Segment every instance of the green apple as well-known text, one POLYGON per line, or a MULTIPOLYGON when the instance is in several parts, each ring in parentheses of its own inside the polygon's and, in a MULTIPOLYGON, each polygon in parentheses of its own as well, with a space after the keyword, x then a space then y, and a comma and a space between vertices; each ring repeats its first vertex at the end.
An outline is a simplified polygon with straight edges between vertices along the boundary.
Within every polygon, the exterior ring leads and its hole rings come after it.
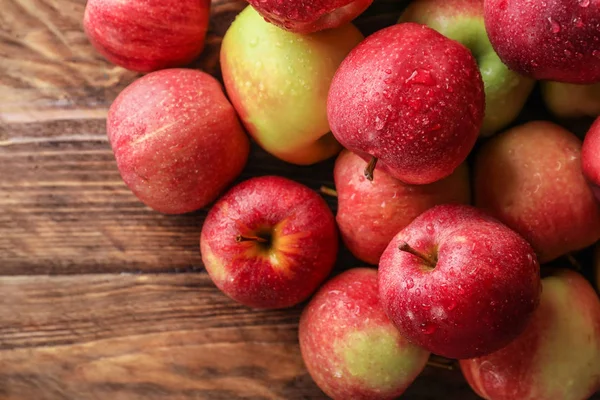
POLYGON ((488 136, 502 129, 512 122, 519 114, 534 86, 535 82, 512 71, 502 62, 493 49, 487 35, 484 22, 483 5, 483 0, 416 0, 411 3, 402 15, 399 22, 414 22, 427 25, 451 39, 458 41, 470 49, 478 63, 485 87, 486 103, 485 117, 481 131, 481 136, 488 136))
POLYGON ((266 151, 287 162, 302 165, 309 165, 326 159, 338 153, 341 147, 331 133, 327 119, 326 105, 330 83, 339 65, 347 55, 364 37, 351 23, 337 28, 306 35, 289 32, 266 22, 250 5, 239 14, 224 37, 221 50, 221 65, 224 83, 230 99, 249 133, 266 151))
POLYGON ((574 118, 587 116, 592 117, 600 116, 600 83, 585 85, 546 81, 541 83, 542 92, 545 104, 552 113, 559 117, 566 118, 574 118))

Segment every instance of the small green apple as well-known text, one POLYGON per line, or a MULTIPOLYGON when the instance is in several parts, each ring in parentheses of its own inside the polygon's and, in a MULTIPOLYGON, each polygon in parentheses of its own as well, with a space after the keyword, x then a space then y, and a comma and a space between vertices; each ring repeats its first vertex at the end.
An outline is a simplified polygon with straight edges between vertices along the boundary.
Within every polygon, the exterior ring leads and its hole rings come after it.
POLYGON ((600 83, 585 85, 546 81, 541 84, 544 101, 549 110, 558 117, 569 118, 586 117, 584 116, 595 117, 600 116, 600 83))

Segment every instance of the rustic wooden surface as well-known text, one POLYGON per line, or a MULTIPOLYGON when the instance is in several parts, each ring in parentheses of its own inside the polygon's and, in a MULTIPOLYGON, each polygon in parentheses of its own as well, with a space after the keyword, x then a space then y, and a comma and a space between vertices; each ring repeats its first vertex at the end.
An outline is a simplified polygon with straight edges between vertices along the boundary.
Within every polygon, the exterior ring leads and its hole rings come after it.
MULTIPOLYGON (((206 209, 182 217, 156 214, 138 202, 122 183, 105 135, 105 116, 114 97, 138 75, 108 64, 88 43, 81 26, 85 0, 0 0, 0 400, 109 399, 316 399, 325 398, 307 374, 299 354, 296 331, 300 307, 286 311, 254 311, 231 302, 212 285, 201 264, 197 241, 206 209)), ((331 184, 331 161, 311 167, 291 167, 255 148, 240 179, 273 173, 290 177, 316 189, 322 184, 331 184)), ((404 396, 409 399, 476 399, 458 372, 428 368, 404 396)), ((213 0, 211 27, 206 50, 195 66, 219 76, 218 55, 220 40, 232 18, 245 6, 241 0, 213 0)), ((404 2, 397 0, 379 0, 357 23, 366 34, 395 20, 404 2)), ((360 264, 345 252, 341 251, 337 271, 360 264)), ((327 199, 334 209, 335 200, 327 199)))

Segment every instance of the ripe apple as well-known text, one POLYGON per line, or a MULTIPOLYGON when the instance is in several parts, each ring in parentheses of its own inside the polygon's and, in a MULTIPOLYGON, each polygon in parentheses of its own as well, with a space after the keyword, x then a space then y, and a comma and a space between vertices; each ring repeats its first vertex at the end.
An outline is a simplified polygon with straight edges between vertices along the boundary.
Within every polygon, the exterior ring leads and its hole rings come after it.
POLYGON ((267 21, 274 24, 283 29, 297 33, 306 34, 324 30, 336 28, 348 23, 366 10, 373 0, 307 0, 301 1, 289 0, 285 1, 279 0, 247 0, 264 18, 267 21))
POLYGON ((475 392, 486 399, 493 400, 584 400, 590 398, 600 387, 600 301, 590 284, 581 276, 575 272, 567 270, 560 270, 542 280, 543 289, 539 306, 524 333, 506 347, 492 354, 471 360, 461 360, 460 365, 465 377, 475 392))
POLYGON ((184 66, 194 60, 203 50, 208 25, 210 9, 210 0, 88 0, 85 10, 83 25, 88 38, 97 51, 112 63, 133 71, 148 72, 166 68, 184 66))
POLYGON ((490 41, 503 62, 515 71, 539 80, 547 80, 582 84, 600 82, 600 31, 598 27, 600 23, 600 0, 548 0, 542 1, 520 0, 484 0, 485 24, 490 41))
POLYGON ((337 154, 341 148, 331 133, 327 120, 326 107, 328 89, 336 69, 351 49, 362 40, 363 36, 353 25, 348 24, 338 28, 309 35, 302 35, 288 32, 266 22, 250 5, 239 14, 225 35, 221 50, 221 63, 224 82, 229 96, 247 129, 260 146, 273 155, 290 163, 305 165, 316 163, 337 154))
POLYGON ((426 211, 396 235, 382 255, 379 266, 379 292, 384 310, 403 335, 410 341, 436 354, 451 358, 463 359, 484 355, 502 348, 516 338, 525 328, 539 302, 540 288, 540 274, 538 262, 531 246, 515 232, 479 210, 466 205, 441 205, 426 211))
POLYGON ((596 117, 600 116, 600 83, 587 85, 582 85, 557 82, 547 81, 541 83, 543 98, 546 105, 552 113, 559 117, 566 118, 573 118, 589 116, 590 117, 596 117))
POLYGON ((182 69, 168 69, 151 73, 137 80, 120 93, 111 106, 107 118, 107 133, 123 180, 138 198, 148 206, 163 213, 176 214, 194 211, 213 201, 242 171, 249 153, 249 142, 237 118, 235 111, 224 95, 222 87, 216 79, 201 71, 182 69))
POLYGON ((591 245, 600 238, 600 208, 582 173, 581 158, 581 142, 576 136, 557 125, 547 122, 534 121, 514 128, 491 139, 480 149, 475 166, 475 204, 519 233, 532 244, 542 264, 565 254, 591 245))
POLYGON ((407 184, 428 184, 449 176, 465 159, 476 141, 483 118, 484 104, 483 85, 477 64, 468 49, 425 26, 412 23, 403 23, 383 29, 370 36, 354 49, 342 63, 332 82, 328 99, 328 116, 332 131, 342 145, 369 162, 365 175, 372 181, 375 166, 407 184))
POLYGON ((330 397, 337 400, 384 399, 394 399, 404 392, 423 369, 429 356, 429 352, 409 342, 401 336, 384 312, 378 297, 377 280, 377 270, 365 268, 355 268, 346 271, 325 284, 315 295, 303 312, 299 326, 299 339, 302 356, 310 374, 319 387, 330 397))
POLYGON ((598 118, 591 127, 586 135, 583 143, 581 156, 583 173, 591 185, 593 191, 597 199, 600 200, 600 118, 598 118))
POLYGON ((483 4, 483 0, 418 0, 411 2, 400 18, 400 22, 414 22, 427 25, 449 38, 457 41, 469 48, 478 63, 485 89, 485 115, 480 135, 487 136, 500 130, 509 124, 518 116, 534 86, 534 81, 510 70, 499 58, 493 49, 485 31, 483 4))
POLYGON ((210 276, 218 288, 231 298, 249 307, 262 308, 281 308, 293 306, 306 299, 328 276, 335 262, 338 248, 338 240, 334 217, 324 200, 314 191, 303 185, 281 177, 265 176, 244 181, 230 190, 211 209, 203 225, 200 242, 203 263, 210 276))
POLYGON ((338 196, 338 210, 336 218, 343 240, 351 252, 358 258, 371 264, 377 265, 381 255, 393 237, 421 213, 438 204, 451 203, 461 203, 468 204, 470 200, 470 189, 468 168, 466 164, 462 164, 447 178, 428 185, 407 185, 379 170, 371 183, 362 174, 367 164, 363 159, 345 149, 337 158, 334 170, 334 178, 338 196))

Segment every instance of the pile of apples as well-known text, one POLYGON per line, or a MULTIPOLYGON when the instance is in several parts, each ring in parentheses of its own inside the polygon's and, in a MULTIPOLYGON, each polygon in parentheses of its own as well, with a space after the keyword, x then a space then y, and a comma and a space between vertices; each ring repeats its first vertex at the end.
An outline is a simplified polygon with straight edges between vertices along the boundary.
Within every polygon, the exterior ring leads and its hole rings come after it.
POLYGON ((600 0, 414 0, 408 5, 399 22, 365 38, 351 23, 373 0, 253 0, 237 17, 223 38, 220 61, 224 85, 202 71, 182 68, 202 53, 209 17, 209 0, 88 0, 84 21, 85 32, 98 51, 115 64, 147 74, 128 86, 111 105, 106 129, 123 180, 139 199, 154 210, 170 214, 187 213, 214 203, 201 230, 200 245, 203 263, 216 286, 233 299, 249 307, 275 309, 298 305, 316 292, 302 313, 298 336, 305 364, 318 386, 333 399, 392 399, 402 394, 424 368, 431 353, 458 360, 464 376, 476 393, 489 400, 584 400, 600 389, 600 300, 589 282, 576 271, 540 265, 568 266, 567 256, 600 240, 600 119, 590 127, 584 141, 552 122, 534 121, 505 130, 521 111, 538 79, 548 108, 559 117, 599 116, 600 112, 600 0), (334 172, 338 210, 335 218, 320 193, 286 178, 267 175, 243 181, 218 198, 238 176, 248 160, 249 142, 246 132, 269 153, 291 164, 310 165, 338 155, 334 172), (351 268, 327 282, 338 255, 338 234, 355 257, 378 268, 351 268), (466 161, 475 148, 471 175, 466 161))

